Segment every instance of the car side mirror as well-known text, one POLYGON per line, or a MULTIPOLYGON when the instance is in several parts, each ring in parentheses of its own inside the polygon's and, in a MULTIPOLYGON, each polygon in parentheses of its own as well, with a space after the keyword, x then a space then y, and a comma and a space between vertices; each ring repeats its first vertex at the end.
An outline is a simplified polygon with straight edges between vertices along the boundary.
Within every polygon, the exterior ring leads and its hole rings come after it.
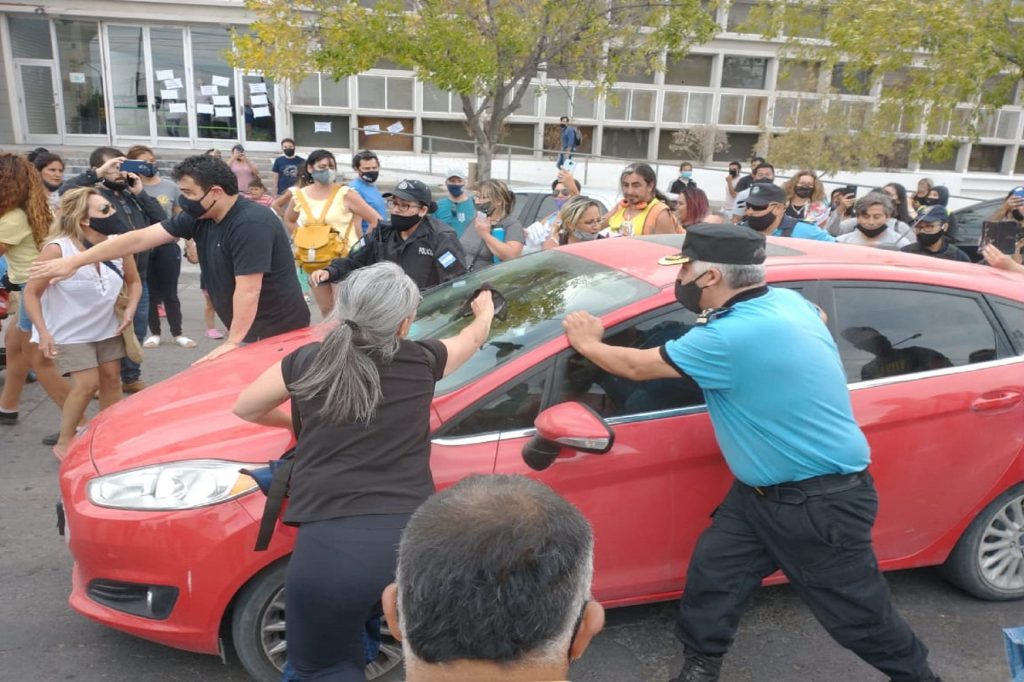
POLYGON ((522 456, 527 465, 536 470, 540 471, 549 467, 564 448, 595 454, 603 454, 609 451, 614 443, 614 431, 597 412, 588 406, 578 402, 566 402, 551 407, 541 412, 535 420, 536 435, 523 447, 522 456))

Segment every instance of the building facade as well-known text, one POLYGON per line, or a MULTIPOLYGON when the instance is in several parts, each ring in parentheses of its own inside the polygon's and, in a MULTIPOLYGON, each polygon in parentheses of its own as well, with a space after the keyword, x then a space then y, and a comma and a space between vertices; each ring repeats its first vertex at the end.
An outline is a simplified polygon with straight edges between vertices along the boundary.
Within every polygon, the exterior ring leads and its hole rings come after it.
MULTIPOLYGON (((317 73, 289 89, 258 73, 231 68, 225 59, 232 28, 244 28, 249 17, 239 0, 137 0, 133 2, 66 0, 60 3, 0 4, 0 145, 149 145, 162 148, 225 149, 237 141, 255 150, 277 150, 281 138, 293 136, 302 147, 350 148, 368 146, 380 150, 471 154, 459 98, 418 81, 410 71, 385 65, 338 82, 317 73), (404 134, 366 136, 366 127, 385 129, 399 123, 404 134)), ((583 131, 583 151, 602 156, 672 160, 679 156, 668 148, 673 132, 685 127, 711 126, 725 133, 730 147, 714 160, 747 159, 762 132, 782 132, 809 96, 824 87, 841 84, 841 70, 827 74, 813 64, 791 63, 779 57, 779 45, 737 31, 754 2, 739 0, 718 12, 722 33, 680 61, 667 61, 660 72, 623 74, 611 97, 597 97, 591 84, 566 82, 552 72, 540 71, 510 124, 506 143, 522 147, 516 153, 557 146, 552 133, 561 115, 571 115, 583 131)), ((912 164, 896 155, 893 167, 909 170, 941 170, 1007 176, 1024 173, 1024 117, 1018 100, 989 116, 977 143, 964 143, 953 159, 912 164)), ((843 107, 869 109, 877 92, 843 92, 843 107)))

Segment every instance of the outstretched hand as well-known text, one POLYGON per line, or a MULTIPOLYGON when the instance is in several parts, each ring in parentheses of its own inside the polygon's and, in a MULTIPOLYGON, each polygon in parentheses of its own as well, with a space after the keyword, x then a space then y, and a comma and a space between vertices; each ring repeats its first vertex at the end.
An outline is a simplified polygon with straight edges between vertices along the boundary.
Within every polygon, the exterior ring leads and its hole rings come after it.
POLYGON ((603 325, 598 318, 585 311, 578 311, 569 314, 563 321, 563 327, 570 343, 578 351, 582 351, 582 347, 592 343, 599 343, 603 337, 604 329, 603 325))

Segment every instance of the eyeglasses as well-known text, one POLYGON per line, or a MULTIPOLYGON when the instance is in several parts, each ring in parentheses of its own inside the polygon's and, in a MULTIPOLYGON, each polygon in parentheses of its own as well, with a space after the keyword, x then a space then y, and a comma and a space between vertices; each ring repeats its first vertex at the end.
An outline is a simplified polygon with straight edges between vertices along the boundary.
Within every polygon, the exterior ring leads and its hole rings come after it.
POLYGON ((566 189, 556 189, 554 190, 553 191, 553 195, 556 196, 569 196, 569 191, 566 189))
POLYGON ((419 209, 422 204, 416 203, 397 202, 393 199, 388 199, 386 204, 389 210, 401 212, 403 213, 419 209))
POLYGON ((107 215, 111 212, 112 208, 110 203, 106 203, 97 208, 102 215, 107 215))

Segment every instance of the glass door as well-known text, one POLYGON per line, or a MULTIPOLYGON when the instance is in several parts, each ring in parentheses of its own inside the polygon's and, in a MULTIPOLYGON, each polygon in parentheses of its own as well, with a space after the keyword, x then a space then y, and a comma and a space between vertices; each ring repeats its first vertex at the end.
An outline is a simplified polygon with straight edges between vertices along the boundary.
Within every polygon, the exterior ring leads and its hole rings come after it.
POLYGON ((15 60, 20 106, 21 125, 27 142, 42 144, 63 144, 62 121, 57 83, 52 62, 29 60, 15 60))
POLYGON ((151 104, 153 100, 153 93, 149 90, 146 63, 146 50, 142 26, 108 25, 107 30, 110 70, 110 85, 114 136, 117 141, 126 145, 152 142, 151 104))
POLYGON ((191 43, 193 83, 196 117, 196 137, 224 152, 240 139, 239 120, 240 103, 236 96, 236 81, 234 69, 226 62, 224 55, 231 47, 227 28, 192 27, 190 31, 191 43))
POLYGON ((248 147, 258 150, 276 151, 278 147, 277 140, 277 119, 275 86, 273 80, 257 72, 240 72, 240 98, 242 103, 243 137, 248 147))
POLYGON ((196 110, 192 84, 186 69, 184 30, 178 27, 149 27, 148 32, 151 60, 151 80, 153 92, 158 94, 154 108, 157 143, 161 146, 175 146, 190 147, 194 134, 188 112, 196 110))

